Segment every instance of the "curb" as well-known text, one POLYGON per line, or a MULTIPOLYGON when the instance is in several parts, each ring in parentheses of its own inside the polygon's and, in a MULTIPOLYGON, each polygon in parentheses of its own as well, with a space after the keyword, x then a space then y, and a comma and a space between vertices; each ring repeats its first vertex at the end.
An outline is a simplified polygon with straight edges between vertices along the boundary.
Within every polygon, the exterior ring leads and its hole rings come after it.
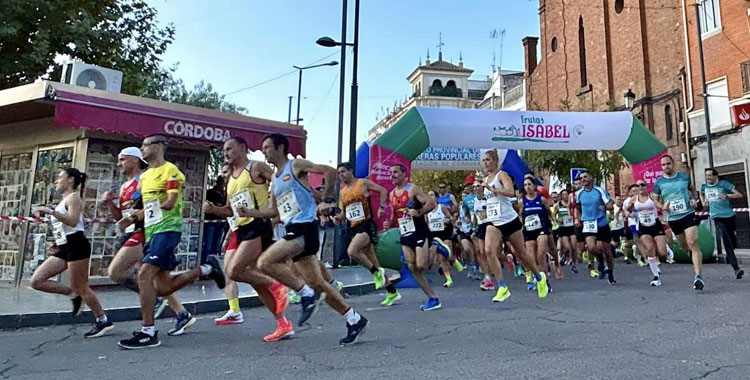
MULTIPOLYGON (((0 315, 0 330, 11 330, 30 327, 39 327, 78 324, 90 324, 95 318, 89 309, 76 316, 72 316, 71 312, 55 312, 28 314, 16 314, 0 315)), ((193 314, 200 314, 220 312, 227 310, 227 302, 225 298, 186 302, 182 303, 187 311, 193 314)), ((113 322, 140 320, 141 316, 139 305, 131 307, 107 309, 106 312, 109 319, 113 322)), ((374 282, 360 284, 346 285, 341 291, 351 296, 358 296, 367 294, 375 291, 374 282)), ((240 307, 245 308, 257 307, 262 305, 257 295, 251 296, 239 297, 240 307)), ((167 308, 159 319, 162 320, 176 317, 171 309, 167 308)), ((393 279, 394 283, 399 280, 393 279)))

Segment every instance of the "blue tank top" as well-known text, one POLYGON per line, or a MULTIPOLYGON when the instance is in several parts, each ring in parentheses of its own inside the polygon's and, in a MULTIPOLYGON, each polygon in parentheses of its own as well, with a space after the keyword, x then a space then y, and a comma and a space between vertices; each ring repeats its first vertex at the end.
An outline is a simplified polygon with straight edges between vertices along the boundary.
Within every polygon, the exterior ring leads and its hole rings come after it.
POLYGON ((551 222, 543 206, 542 196, 538 194, 533 200, 526 199, 528 198, 524 196, 522 197, 523 203, 523 217, 525 218, 531 215, 538 215, 544 227, 551 227, 551 222))
POLYGON ((446 195, 437 197, 437 203, 440 205, 444 205, 449 208, 452 208, 451 194, 450 193, 446 193, 446 195))
POLYGON ((276 174, 273 178, 273 190, 277 203, 278 211, 282 222, 285 227, 291 224, 298 224, 314 222, 317 217, 317 206, 311 189, 301 183, 295 176, 292 169, 292 164, 294 160, 289 160, 284 167, 280 174, 276 174))

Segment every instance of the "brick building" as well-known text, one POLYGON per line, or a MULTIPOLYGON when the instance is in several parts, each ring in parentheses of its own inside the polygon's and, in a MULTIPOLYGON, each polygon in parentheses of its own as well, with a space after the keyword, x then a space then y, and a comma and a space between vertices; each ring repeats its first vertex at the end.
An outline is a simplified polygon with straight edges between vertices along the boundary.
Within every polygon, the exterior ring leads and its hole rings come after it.
MULTIPOLYGON (((699 0, 700 21, 707 89, 714 161, 714 165, 720 172, 722 178, 732 182, 746 197, 731 200, 735 208, 748 208, 748 171, 750 128, 743 127, 750 122, 750 36, 750 2, 734 0, 699 0)), ((686 104, 691 146, 690 153, 694 177, 698 186, 705 182, 704 171, 709 164, 706 140, 706 129, 704 105, 698 48, 698 33, 695 14, 696 0, 681 1, 686 11, 688 31, 682 44, 688 47, 689 58, 686 62, 690 75, 687 86, 693 90, 686 104)), ((748 213, 738 213, 738 246, 750 249, 748 213)))
MULTIPOLYGON (((624 94, 630 89, 636 96, 634 112, 641 120, 669 149, 679 163, 685 150, 684 134, 679 131, 684 115, 685 58, 683 16, 678 0, 539 0, 540 37, 528 37, 524 39, 527 109, 536 110, 602 111, 624 109, 624 94)), ((621 189, 633 181, 631 169, 625 168, 608 184, 610 190, 621 189)))

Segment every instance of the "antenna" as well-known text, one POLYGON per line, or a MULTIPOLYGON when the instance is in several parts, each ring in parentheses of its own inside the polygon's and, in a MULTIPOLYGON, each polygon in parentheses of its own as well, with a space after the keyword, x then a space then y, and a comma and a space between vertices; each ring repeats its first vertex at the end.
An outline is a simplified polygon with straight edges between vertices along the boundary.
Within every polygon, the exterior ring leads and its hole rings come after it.
MULTIPOLYGON (((490 39, 495 40, 500 39, 500 58, 498 68, 499 70, 502 66, 503 46, 504 36, 506 32, 505 29, 493 29, 490 33, 490 39)), ((495 44, 493 41, 492 46, 492 68, 494 73, 496 65, 496 59, 495 44)))

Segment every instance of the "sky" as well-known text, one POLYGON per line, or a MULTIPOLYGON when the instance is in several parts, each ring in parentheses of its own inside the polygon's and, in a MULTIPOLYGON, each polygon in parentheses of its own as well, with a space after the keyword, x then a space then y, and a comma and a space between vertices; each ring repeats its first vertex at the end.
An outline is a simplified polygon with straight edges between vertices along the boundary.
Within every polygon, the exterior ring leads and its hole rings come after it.
MULTIPOLYGON (((247 108, 250 116, 287 122, 290 95, 295 97, 292 107, 292 120, 296 119, 296 100, 298 73, 293 67, 340 60, 340 48, 328 48, 316 45, 315 41, 324 35, 341 40, 342 0, 291 0, 263 1, 219 0, 209 1, 187 0, 148 0, 157 9, 159 23, 172 23, 176 29, 175 40, 163 57, 166 66, 179 63, 176 75, 190 87, 202 80, 211 84, 218 93, 227 94, 226 100, 247 108)), ((437 60, 439 39, 442 32, 443 59, 457 64, 461 54, 465 67, 474 69, 473 80, 490 75, 494 52, 496 62, 500 64, 500 39, 490 39, 491 30, 505 30, 502 53, 502 69, 522 71, 524 66, 522 38, 539 35, 538 0, 434 0, 427 2, 411 0, 364 0, 360 4, 359 57, 358 79, 359 87, 357 145, 364 141, 367 132, 396 100, 400 102, 412 91, 406 78, 426 57, 428 48, 432 62, 437 60)), ((304 71, 302 83, 301 123, 308 133, 307 158, 318 163, 335 164, 338 122, 339 76, 340 68, 326 66, 304 71)), ((348 159, 349 124, 352 50, 348 49, 347 63, 343 159, 348 159)), ((348 42, 353 41, 354 0, 348 0, 348 42)))

